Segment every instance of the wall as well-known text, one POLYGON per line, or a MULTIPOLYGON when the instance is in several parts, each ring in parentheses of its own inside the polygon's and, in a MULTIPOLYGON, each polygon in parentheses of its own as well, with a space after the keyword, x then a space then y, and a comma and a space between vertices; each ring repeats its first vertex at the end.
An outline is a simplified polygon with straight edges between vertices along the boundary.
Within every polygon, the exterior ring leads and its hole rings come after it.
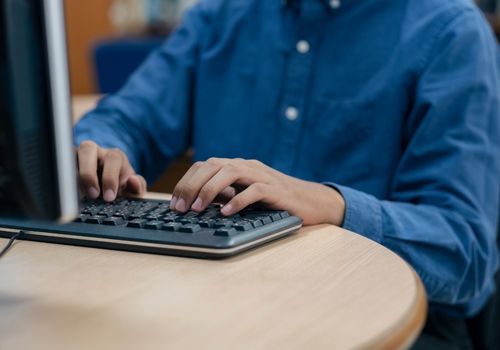
POLYGON ((112 0, 64 0, 66 9, 68 49, 72 90, 72 94, 90 94, 96 92, 91 55, 93 43, 102 38, 113 34, 113 30, 108 15, 109 10, 112 0))

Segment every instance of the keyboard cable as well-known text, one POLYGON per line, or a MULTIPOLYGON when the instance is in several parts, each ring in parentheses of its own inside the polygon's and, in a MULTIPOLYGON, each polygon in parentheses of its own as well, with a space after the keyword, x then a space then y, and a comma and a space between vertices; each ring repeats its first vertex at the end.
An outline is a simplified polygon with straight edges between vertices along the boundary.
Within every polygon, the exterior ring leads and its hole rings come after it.
POLYGON ((2 250, 1 249, 0 255, 0 259, 7 253, 12 246, 16 239, 17 239, 21 236, 22 232, 23 231, 20 231, 14 235, 10 238, 8 242, 2 250))

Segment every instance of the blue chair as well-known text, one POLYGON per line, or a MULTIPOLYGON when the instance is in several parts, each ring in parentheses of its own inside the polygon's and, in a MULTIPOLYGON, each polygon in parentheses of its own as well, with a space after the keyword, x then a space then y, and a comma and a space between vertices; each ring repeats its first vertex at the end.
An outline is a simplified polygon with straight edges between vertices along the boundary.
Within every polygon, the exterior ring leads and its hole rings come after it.
POLYGON ((164 41, 165 37, 139 37, 135 38, 115 38, 102 41, 96 44, 94 49, 93 56, 99 93, 104 94, 108 94, 116 92, 124 85, 132 73, 140 66, 150 53, 161 45, 164 41))

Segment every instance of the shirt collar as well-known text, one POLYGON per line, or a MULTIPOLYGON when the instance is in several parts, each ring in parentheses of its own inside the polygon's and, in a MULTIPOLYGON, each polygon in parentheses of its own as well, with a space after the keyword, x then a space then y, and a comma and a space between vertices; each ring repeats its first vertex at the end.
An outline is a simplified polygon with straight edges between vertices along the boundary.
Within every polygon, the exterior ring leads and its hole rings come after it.
MULTIPOLYGON (((347 1, 349 0, 320 0, 322 1, 329 7, 333 10, 337 10, 338 9, 342 6, 342 3, 347 1)), ((303 0, 280 0, 283 6, 290 6, 300 1, 305 1, 303 0)))

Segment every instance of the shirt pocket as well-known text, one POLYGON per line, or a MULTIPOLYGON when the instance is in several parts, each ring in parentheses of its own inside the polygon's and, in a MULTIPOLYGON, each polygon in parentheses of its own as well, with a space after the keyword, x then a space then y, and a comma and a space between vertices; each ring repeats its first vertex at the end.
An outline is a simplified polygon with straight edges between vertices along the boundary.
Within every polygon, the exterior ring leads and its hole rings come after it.
POLYGON ((359 180, 370 176, 374 166, 377 143, 374 131, 375 113, 373 100, 364 99, 338 100, 324 96, 316 98, 313 102, 309 126, 313 140, 316 145, 313 158, 325 167, 331 167, 331 172, 338 173, 340 169, 350 169, 342 173, 347 177, 342 176, 339 180, 349 183, 353 180, 359 180))
POLYGON ((357 143, 364 143, 369 142, 371 133, 374 125, 373 111, 374 103, 369 100, 337 100, 326 97, 317 97, 312 112, 312 129, 315 135, 329 142, 337 147, 354 148, 358 148, 357 143))

